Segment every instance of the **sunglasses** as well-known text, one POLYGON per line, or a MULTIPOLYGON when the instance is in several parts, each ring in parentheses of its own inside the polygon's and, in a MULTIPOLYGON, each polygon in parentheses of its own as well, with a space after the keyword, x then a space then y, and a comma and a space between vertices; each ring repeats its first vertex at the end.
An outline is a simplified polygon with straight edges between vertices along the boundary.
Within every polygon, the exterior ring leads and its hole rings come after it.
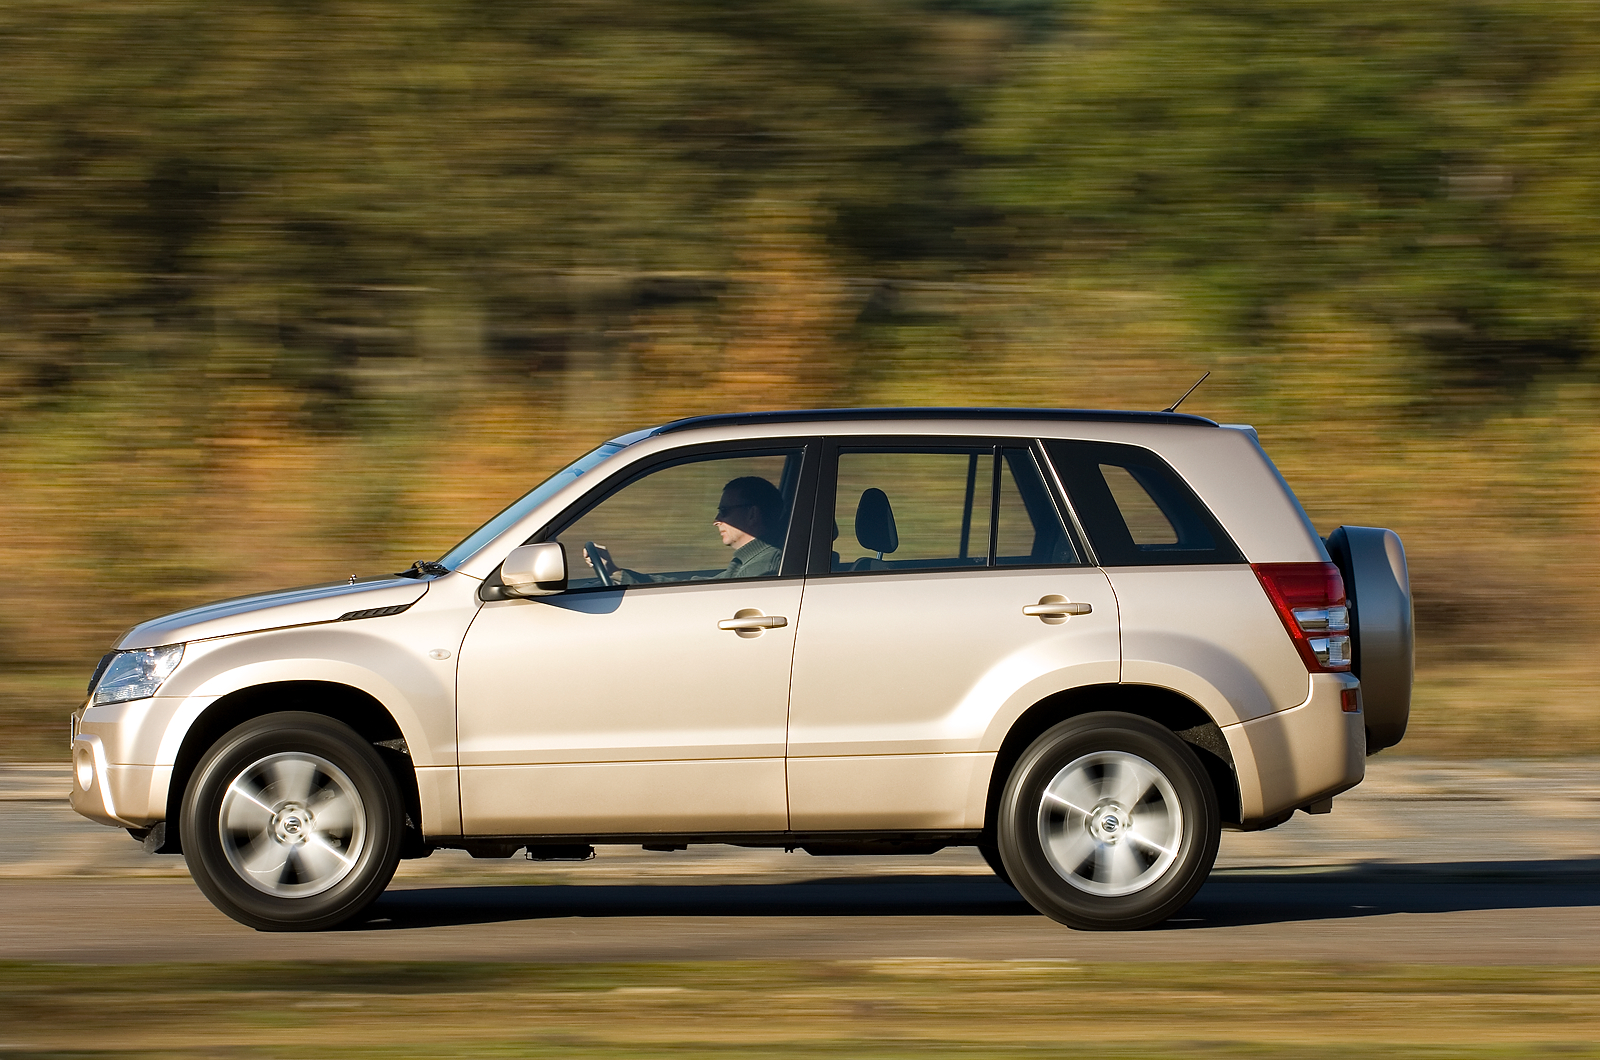
POLYGON ((716 515, 719 520, 731 512, 752 508, 755 505, 747 504, 736 504, 734 505, 720 505, 716 510, 716 515))

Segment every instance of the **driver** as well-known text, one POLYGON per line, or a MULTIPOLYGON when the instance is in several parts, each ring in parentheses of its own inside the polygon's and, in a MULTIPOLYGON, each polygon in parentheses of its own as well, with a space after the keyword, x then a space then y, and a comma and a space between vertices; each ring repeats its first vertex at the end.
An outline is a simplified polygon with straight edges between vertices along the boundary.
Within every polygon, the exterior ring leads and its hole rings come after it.
MULTIPOLYGON (((782 550, 770 542, 782 533, 783 497, 776 486, 760 476, 745 476, 729 481, 723 489, 713 523, 724 545, 733 549, 727 568, 702 580, 714 580, 776 576, 781 569, 782 550)), ((605 547, 597 544, 593 548, 597 555, 592 559, 587 548, 584 555, 585 563, 593 568, 596 559, 609 570, 611 584, 631 584, 673 580, 616 567, 605 547)))

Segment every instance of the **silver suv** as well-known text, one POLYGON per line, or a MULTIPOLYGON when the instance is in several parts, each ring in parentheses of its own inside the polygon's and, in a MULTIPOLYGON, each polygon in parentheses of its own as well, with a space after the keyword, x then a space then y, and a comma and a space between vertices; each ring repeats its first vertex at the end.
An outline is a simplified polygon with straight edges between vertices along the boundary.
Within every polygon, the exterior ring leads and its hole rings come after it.
POLYGON ((1203 885, 1218 850, 1219 830, 1271 828, 1300 808, 1317 814, 1363 777, 1365 755, 1402 738, 1412 685, 1411 607, 1403 548, 1392 531, 1344 526, 1323 541, 1249 429, 1182 414, 1054 410, 895 408, 725 415, 682 420, 610 440, 523 496, 440 558, 404 572, 224 601, 136 625, 101 662, 72 724, 75 809, 93 820, 127 829, 151 851, 183 854, 199 887, 227 915, 262 930, 320 930, 356 915, 385 889, 400 859, 458 847, 480 857, 585 858, 597 842, 671 849, 698 842, 801 849, 813 854, 918 854, 971 844, 1042 913, 1078 929, 1136 928, 1170 917, 1203 885))

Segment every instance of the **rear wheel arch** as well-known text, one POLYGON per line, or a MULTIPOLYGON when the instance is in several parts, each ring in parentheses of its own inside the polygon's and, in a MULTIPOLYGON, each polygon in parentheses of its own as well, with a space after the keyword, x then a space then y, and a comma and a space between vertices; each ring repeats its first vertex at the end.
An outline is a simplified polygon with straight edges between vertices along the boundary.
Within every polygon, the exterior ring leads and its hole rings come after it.
POLYGON ((166 838, 160 853, 183 853, 179 828, 183 796, 192 773, 208 750, 229 731, 260 716, 287 711, 299 711, 328 717, 344 723, 372 745, 393 776, 400 791, 408 822, 408 846, 420 845, 422 816, 415 769, 405 748, 403 733, 393 715, 372 695, 353 686, 323 681, 287 681, 262 684, 240 689, 218 698, 197 717, 185 734, 174 762, 167 795, 166 838))
POLYGON ((1214 789, 1223 823, 1236 826, 1240 816, 1240 792, 1230 749, 1216 721, 1193 700, 1169 689, 1147 685, 1102 684, 1077 687, 1053 694, 1033 705, 1012 724, 997 754, 989 782, 984 830, 986 841, 993 844, 1000 801, 1012 769, 1030 745, 1047 730, 1065 720, 1088 713, 1111 711, 1144 718, 1166 727, 1193 750, 1205 768, 1214 789))

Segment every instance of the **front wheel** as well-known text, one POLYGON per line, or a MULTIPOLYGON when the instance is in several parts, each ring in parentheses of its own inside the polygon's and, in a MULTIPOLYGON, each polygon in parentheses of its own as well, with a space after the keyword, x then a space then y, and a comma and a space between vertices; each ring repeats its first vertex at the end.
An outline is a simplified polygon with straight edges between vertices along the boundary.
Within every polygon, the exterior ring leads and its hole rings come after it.
POLYGON ((359 913, 384 891, 399 861, 404 811, 395 780, 372 747, 348 726, 318 714, 286 712, 259 717, 232 730, 206 753, 190 778, 182 805, 181 834, 187 865, 200 890, 223 912, 243 924, 271 932, 327 929, 359 913))
POLYGON ((1209 778, 1192 751, 1165 728, 1133 715, 1104 712, 1072 718, 1043 733, 1022 755, 1008 779, 998 816, 998 848, 1012 883, 1040 912, 1071 927, 1092 930, 1134 929, 1163 921, 1187 903, 1205 882, 1217 854, 1220 838, 1219 809, 1209 778))

